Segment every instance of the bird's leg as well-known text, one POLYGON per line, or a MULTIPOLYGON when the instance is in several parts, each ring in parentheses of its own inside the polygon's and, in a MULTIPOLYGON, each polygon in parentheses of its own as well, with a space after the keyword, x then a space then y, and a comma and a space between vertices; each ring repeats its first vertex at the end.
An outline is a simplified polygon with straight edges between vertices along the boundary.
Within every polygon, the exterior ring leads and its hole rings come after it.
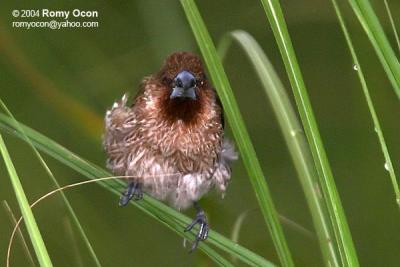
POLYGON ((199 224, 199 230, 193 243, 190 252, 193 252, 197 247, 200 241, 207 239, 209 231, 209 227, 206 216, 203 209, 201 208, 197 202, 194 202, 194 209, 195 207, 197 213, 195 219, 185 228, 185 232, 190 231, 191 231, 193 227, 197 224, 199 224))
POLYGON ((135 200, 139 200, 143 198, 143 194, 142 190, 141 185, 139 182, 135 181, 130 181, 125 191, 120 198, 119 205, 122 206, 126 206, 132 198, 135 200))

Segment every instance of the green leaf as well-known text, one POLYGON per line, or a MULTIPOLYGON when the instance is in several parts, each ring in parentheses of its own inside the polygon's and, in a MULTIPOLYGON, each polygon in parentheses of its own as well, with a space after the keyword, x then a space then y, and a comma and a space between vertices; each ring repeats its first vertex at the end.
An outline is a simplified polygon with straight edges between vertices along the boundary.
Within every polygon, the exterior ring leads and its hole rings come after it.
POLYGON ((318 128, 304 82, 291 41, 280 5, 278 0, 261 0, 282 56, 285 66, 292 88, 308 142, 310 146, 314 160, 315 165, 319 175, 320 183, 324 199, 328 208, 331 221, 335 234, 335 242, 337 242, 343 266, 359 266, 358 260, 344 211, 338 194, 329 163, 319 132, 318 128))
POLYGON ((237 30, 225 35, 219 46, 218 50, 221 58, 225 58, 228 49, 231 47, 232 41, 236 41, 244 51, 251 63, 262 84, 264 91, 270 102, 279 124, 294 164, 307 201, 318 237, 322 253, 326 266, 339 266, 340 257, 338 248, 336 243, 328 241, 335 238, 333 226, 330 223, 329 212, 317 189, 319 182, 317 173, 314 164, 311 152, 307 142, 302 128, 283 85, 269 60, 259 45, 253 37, 244 31, 237 30))
POLYGON ((240 152, 241 157, 246 168, 262 213, 267 224, 282 265, 287 266, 294 266, 293 261, 284 236, 266 181, 256 154, 232 91, 214 45, 198 10, 193 0, 180 0, 206 64, 212 80, 220 98, 224 108, 224 112, 228 120, 240 152))
POLYGON ((48 267, 53 266, 49 256, 45 245, 34 217, 28 201, 17 173, 13 163, 11 159, 1 134, 0 135, 0 151, 3 157, 7 170, 9 174, 12 185, 25 222, 26 227, 38 260, 41 266, 48 267))
MULTIPOLYGON (((110 177, 110 173, 90 162, 82 158, 43 135, 20 123, 17 125, 12 119, 0 113, 0 129, 18 137, 25 141, 24 135, 19 130, 18 125, 21 127, 26 135, 31 141, 35 147, 69 167, 90 179, 102 177, 110 177)), ((191 219, 157 200, 145 195, 143 200, 138 202, 131 201, 130 204, 134 205, 148 215, 183 237, 193 240, 194 236, 192 233, 182 231, 191 221, 191 219)), ((250 266, 262 266, 271 267, 275 265, 249 250, 231 241, 225 237, 212 230, 206 242, 200 244, 199 248, 203 251, 211 244, 230 254, 234 254, 242 261, 250 266)), ((100 181, 97 183, 109 191, 119 196, 120 192, 115 188, 122 188, 126 184, 119 180, 109 180, 105 181, 100 181)), ((220 258, 213 249, 213 257, 220 258)), ((210 249, 205 253, 211 253, 210 249)))
POLYGON ((400 64, 391 46, 379 21, 375 13, 368 0, 348 0, 359 21, 363 27, 371 43, 372 44, 385 71, 387 76, 392 84, 396 94, 400 99, 400 64))

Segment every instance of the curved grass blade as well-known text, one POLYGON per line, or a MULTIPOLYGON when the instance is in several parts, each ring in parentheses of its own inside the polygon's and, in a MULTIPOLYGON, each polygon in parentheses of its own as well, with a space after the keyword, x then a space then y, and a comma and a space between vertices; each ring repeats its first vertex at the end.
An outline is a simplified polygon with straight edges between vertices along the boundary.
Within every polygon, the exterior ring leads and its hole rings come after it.
POLYGON ((400 98, 400 63, 393 50, 377 17, 375 13, 368 0, 348 0, 359 21, 364 29, 370 41, 373 46, 384 69, 398 97, 400 98))
POLYGON ((241 157, 246 168, 257 199, 261 210, 270 232, 280 260, 283 266, 293 266, 294 264, 282 230, 274 204, 265 178, 256 154, 230 86, 230 85, 213 43, 199 12, 193 0, 180 0, 197 42, 209 71, 211 78, 220 98, 224 108, 224 112, 228 120, 237 144, 240 151, 241 157))
POLYGON ((361 67, 350 36, 343 18, 339 7, 336 0, 331 0, 333 4, 336 13, 341 27, 345 37, 348 46, 354 63, 357 68, 357 72, 362 88, 371 116, 374 126, 383 154, 385 161, 384 167, 389 173, 394 190, 396 198, 396 202, 400 207, 400 192, 399 187, 391 159, 384 137, 374 105, 361 67))
POLYGON ((14 189, 17 200, 24 218, 26 227, 32 243, 35 252, 40 265, 45 267, 49 267, 53 266, 49 256, 45 245, 34 217, 31 209, 30 209, 28 201, 14 166, 7 149, 1 134, 0 135, 0 151, 3 157, 7 170, 9 174, 12 185, 14 189))
MULTIPOLYGON (((22 135, 25 140, 31 148, 41 164, 46 171, 48 175, 57 188, 61 187, 60 186, 57 180, 52 172, 43 158, 34 146, 30 140, 25 134, 23 130, 20 126, 18 122, 11 112, 0 97, 0 105, 5 111, 8 115, 15 123, 22 135)), ((101 267, 100 262, 92 246, 84 230, 69 201, 63 192, 61 190, 60 194, 80 234, 94 262, 97 267, 101 267)))
POLYGON ((332 225, 335 232, 336 241, 339 248, 343 266, 359 266, 358 260, 344 211, 336 187, 328 160, 308 96, 304 82, 291 41, 280 5, 278 0, 261 0, 283 59, 284 63, 292 88, 309 145, 314 159, 314 163, 318 172, 322 191, 329 213, 332 225))
POLYGON ((264 91, 270 102, 279 124, 294 164, 307 201, 318 237, 319 243, 326 266, 339 266, 340 257, 338 248, 335 242, 328 242, 335 239, 334 229, 330 223, 329 213, 324 201, 320 196, 318 175, 315 169, 310 149, 305 138, 301 125, 296 115, 295 111, 281 82, 272 65, 262 49, 253 37, 245 31, 237 30, 231 32, 221 40, 218 51, 221 58, 225 58, 227 51, 231 47, 232 41, 236 41, 246 54, 263 86, 264 91))
MULTIPOLYGON (((25 141, 23 134, 19 131, 18 124, 23 130, 23 131, 35 147, 69 167, 90 179, 111 176, 110 173, 92 163, 85 160, 47 137, 20 123, 16 124, 12 119, 0 113, 0 129, 9 133, 25 141)), ((184 233, 183 230, 191 221, 191 219, 164 204, 159 201, 145 195, 143 201, 137 202, 130 202, 142 211, 178 234, 193 241, 193 234, 189 233, 184 233)), ((260 266, 271 267, 276 266, 262 257, 232 241, 214 231, 211 231, 206 243, 201 244, 200 249, 204 246, 211 244, 230 254, 235 254, 242 261, 250 266, 260 266)), ((110 180, 98 182, 98 184, 120 197, 120 192, 115 188, 121 188, 126 185, 121 181, 110 180)))

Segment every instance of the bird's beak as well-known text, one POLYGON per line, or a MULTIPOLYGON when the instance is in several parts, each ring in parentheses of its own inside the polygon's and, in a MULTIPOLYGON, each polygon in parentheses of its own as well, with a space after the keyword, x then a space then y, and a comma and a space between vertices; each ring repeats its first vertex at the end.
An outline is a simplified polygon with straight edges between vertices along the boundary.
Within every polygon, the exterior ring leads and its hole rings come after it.
POLYGON ((170 99, 173 99, 178 98, 195 100, 197 99, 196 92, 196 80, 193 74, 187 71, 182 71, 175 77, 174 82, 174 86, 170 95, 170 99))
POLYGON ((171 94, 170 95, 170 99, 181 98, 186 98, 194 100, 196 100, 196 95, 194 86, 187 89, 185 89, 181 87, 174 87, 171 94))

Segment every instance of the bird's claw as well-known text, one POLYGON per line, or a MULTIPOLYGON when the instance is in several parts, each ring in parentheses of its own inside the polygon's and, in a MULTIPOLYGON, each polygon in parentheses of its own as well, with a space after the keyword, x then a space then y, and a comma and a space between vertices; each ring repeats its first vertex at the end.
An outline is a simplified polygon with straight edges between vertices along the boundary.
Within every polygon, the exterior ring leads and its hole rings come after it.
POLYGON ((136 201, 141 200, 143 197, 143 193, 140 184, 137 182, 130 182, 128 185, 127 189, 125 191, 122 195, 120 199, 119 204, 121 206, 126 206, 129 202, 132 198, 133 199, 136 201))
POLYGON ((201 212, 198 212, 195 219, 186 227, 184 231, 186 232, 191 231, 196 224, 199 224, 199 230, 193 243, 191 248, 190 253, 194 251, 198 246, 200 241, 203 241, 207 239, 209 231, 209 227, 206 216, 205 217, 204 211, 199 211, 201 212))

